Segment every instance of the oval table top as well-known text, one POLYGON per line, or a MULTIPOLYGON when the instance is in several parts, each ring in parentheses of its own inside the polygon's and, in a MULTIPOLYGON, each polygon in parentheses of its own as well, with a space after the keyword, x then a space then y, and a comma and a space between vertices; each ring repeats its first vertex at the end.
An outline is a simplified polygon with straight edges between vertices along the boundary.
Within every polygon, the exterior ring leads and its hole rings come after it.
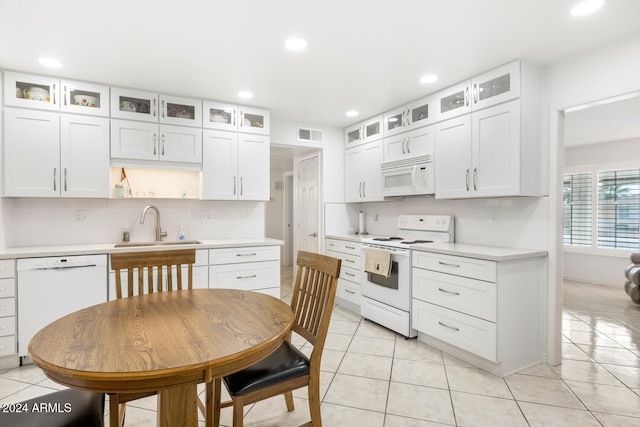
POLYGON ((273 352, 285 339, 293 324, 293 312, 287 304, 273 297, 255 292, 226 289, 195 289, 163 292, 125 298, 96 305, 73 313, 55 321, 38 332, 29 343, 29 352, 33 361, 54 381, 71 387, 100 392, 143 392, 181 385, 207 381, 245 368, 273 352))

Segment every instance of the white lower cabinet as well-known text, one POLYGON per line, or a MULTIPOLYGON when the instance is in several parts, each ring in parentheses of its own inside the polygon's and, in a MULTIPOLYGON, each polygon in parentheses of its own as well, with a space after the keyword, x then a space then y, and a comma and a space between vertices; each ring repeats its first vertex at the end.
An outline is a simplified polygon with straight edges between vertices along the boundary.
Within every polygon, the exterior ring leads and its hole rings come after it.
POLYGON ((341 259, 342 261, 336 296, 338 304, 359 312, 361 303, 361 292, 360 285, 363 272, 363 262, 360 253, 360 244, 350 241, 334 239, 326 239, 326 254, 341 259))
POLYGON ((544 286, 544 257, 535 257, 497 261, 433 253, 413 250, 412 255, 412 325, 419 333, 418 339, 495 374, 504 376, 542 361, 542 326, 543 322, 542 293, 544 286))
POLYGON ((255 291, 271 295, 279 299, 280 295, 280 246, 258 246, 260 247, 222 248, 209 250, 209 288, 226 288, 255 291))
POLYGON ((0 357, 13 355, 17 354, 16 331, 16 296, 15 273, 15 260, 0 260, 0 357))

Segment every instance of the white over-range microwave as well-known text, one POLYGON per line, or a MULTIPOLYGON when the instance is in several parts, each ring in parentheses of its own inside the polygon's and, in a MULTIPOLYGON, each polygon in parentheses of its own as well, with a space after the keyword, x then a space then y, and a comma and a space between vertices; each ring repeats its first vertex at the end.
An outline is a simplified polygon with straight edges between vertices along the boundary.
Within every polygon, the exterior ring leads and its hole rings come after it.
POLYGON ((435 193, 434 179, 435 175, 434 171, 433 154, 429 154, 418 157, 382 163, 381 165, 382 181, 382 194, 386 197, 412 196, 425 195, 431 195, 435 193))

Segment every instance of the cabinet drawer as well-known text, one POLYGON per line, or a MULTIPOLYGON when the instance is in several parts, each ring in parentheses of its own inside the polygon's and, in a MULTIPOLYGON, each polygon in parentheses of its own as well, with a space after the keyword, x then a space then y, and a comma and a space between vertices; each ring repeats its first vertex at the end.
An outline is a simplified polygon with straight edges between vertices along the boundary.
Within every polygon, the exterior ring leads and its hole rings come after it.
POLYGON ((15 316, 16 312, 16 309, 15 298, 4 298, 0 299, 0 317, 13 316, 15 316))
POLYGON ((16 316, 6 317, 0 318, 0 336, 7 336, 16 334, 16 316))
POLYGON ((15 277, 15 261, 13 260, 0 260, 0 278, 6 278, 15 277))
POLYGON ((358 306, 360 306, 361 302, 361 293, 359 284, 356 284, 350 281, 339 279, 338 284, 337 292, 337 296, 342 299, 358 306))
POLYGON ((434 304, 493 322, 497 320, 497 284, 420 269, 414 268, 412 279, 413 297, 434 304))
POLYGON ((362 272, 356 269, 347 267, 343 264, 340 271, 340 278, 348 281, 353 282, 359 285, 361 282, 361 276, 362 272))
POLYGON ((16 354, 17 350, 15 336, 7 336, 3 337, 0 337, 0 356, 10 355, 12 354, 16 354))
POLYGON ((484 281, 497 282, 497 266, 496 262, 478 259, 453 256, 417 251, 412 251, 413 262, 412 266, 454 275, 468 277, 484 281))
POLYGON ((325 242, 325 252, 331 251, 335 251, 334 252, 338 250, 338 241, 334 239, 326 239, 325 242))
POLYGON ((362 259, 361 257, 349 254, 342 253, 338 253, 338 258, 342 259, 342 267, 347 267, 359 270, 362 270, 362 259))
POLYGON ((350 254, 357 256, 360 256, 360 249, 361 245, 358 243, 351 242, 347 241, 338 241, 338 251, 343 253, 350 254))
POLYGON ((15 297, 15 280, 14 278, 10 278, 8 279, 0 279, 0 298, 13 297, 15 297))
POLYGON ((266 288, 279 287, 280 285, 279 275, 280 271, 279 261, 268 261, 264 262, 249 263, 240 265, 232 264, 209 266, 209 288, 227 288, 245 290, 253 290, 266 288))
POLYGON ((214 249, 209 249, 209 264, 229 264, 253 262, 260 261, 279 260, 280 250, 280 246, 264 246, 262 247, 228 248, 214 249))
POLYGON ((414 298, 412 302, 412 326, 419 331, 484 358, 493 361, 497 361, 497 331, 496 324, 421 301, 414 298))

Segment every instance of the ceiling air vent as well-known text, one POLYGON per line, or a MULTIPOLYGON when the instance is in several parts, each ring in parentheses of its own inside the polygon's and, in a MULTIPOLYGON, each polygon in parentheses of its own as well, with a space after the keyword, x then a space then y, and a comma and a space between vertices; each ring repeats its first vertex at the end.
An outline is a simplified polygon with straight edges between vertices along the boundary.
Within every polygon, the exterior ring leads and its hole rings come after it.
POLYGON ((322 142, 322 130, 303 128, 298 128, 298 141, 318 142, 322 142))

